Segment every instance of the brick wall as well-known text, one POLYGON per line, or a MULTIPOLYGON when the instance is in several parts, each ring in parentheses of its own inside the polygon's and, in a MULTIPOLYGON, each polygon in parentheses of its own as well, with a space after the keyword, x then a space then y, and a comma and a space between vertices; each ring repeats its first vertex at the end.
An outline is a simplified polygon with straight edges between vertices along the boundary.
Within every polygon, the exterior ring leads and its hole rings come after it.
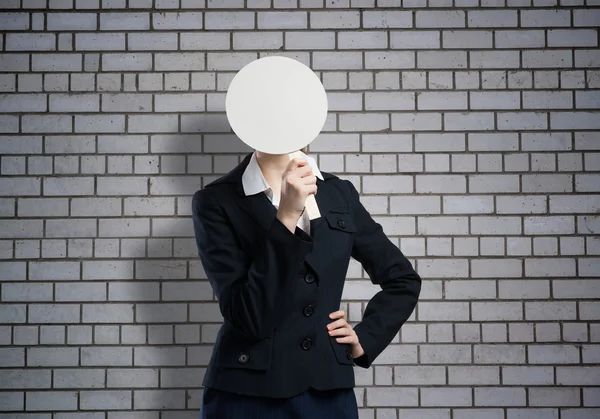
MULTIPOLYGON (((221 317, 197 256, 190 214, 191 195, 201 186, 232 169, 249 150, 230 133, 224 113, 225 92, 232 77, 245 63, 270 54, 287 55, 308 64, 321 76, 329 95, 331 111, 323 132, 310 148, 322 168, 352 181, 361 192, 364 205, 411 260, 424 279, 421 303, 398 337, 369 370, 356 369, 360 419, 590 419, 600 417, 600 113, 599 0, 474 0, 404 0, 339 0, 1 0, 0 27, 0 405, 0 419, 196 419, 202 390, 200 384, 221 317)), ((343 297, 351 321, 358 321, 365 302, 376 290, 358 263, 352 260, 343 297)))

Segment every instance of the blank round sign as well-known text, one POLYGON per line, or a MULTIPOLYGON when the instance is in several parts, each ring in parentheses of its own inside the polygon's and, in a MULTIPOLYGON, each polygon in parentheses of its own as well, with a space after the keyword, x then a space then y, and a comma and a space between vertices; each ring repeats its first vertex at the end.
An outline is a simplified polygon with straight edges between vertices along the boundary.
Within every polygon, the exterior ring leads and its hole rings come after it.
POLYGON ((234 132, 248 146, 262 152, 272 154, 287 154, 303 148, 315 139, 325 124, 328 107, 326 92, 318 77, 309 67, 293 59, 280 56, 272 56, 256 60, 243 67, 232 80, 226 95, 226 112, 228 120, 234 132))

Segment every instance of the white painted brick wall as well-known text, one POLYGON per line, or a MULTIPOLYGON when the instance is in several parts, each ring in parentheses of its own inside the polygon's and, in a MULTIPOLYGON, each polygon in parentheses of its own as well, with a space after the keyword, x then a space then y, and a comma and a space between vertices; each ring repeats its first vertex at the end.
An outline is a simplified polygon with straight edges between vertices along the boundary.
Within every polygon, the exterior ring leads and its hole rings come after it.
MULTIPOLYGON (((424 280, 422 298, 414 314, 369 370, 355 369, 361 419, 545 419, 595 419, 600 417, 600 315, 597 301, 600 295, 600 67, 598 1, 472 0, 167 0, 6 0, 0 2, 0 410, 0 419, 164 419, 197 417, 203 376, 222 316, 196 254, 190 210, 192 192, 235 166, 249 149, 231 134, 224 113, 225 92, 237 69, 259 57, 281 54, 306 62, 321 78, 329 94, 330 114, 322 132, 309 148, 323 169, 355 183, 365 206, 412 261, 424 280)), ((365 302, 377 291, 356 261, 351 261, 342 304, 352 322, 359 322, 365 302)))

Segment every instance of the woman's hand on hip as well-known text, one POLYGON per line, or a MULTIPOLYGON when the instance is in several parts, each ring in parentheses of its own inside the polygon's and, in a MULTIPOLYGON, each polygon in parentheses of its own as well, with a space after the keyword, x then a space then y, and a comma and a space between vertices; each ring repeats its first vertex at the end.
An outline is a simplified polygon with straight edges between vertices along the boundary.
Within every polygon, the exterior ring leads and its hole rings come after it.
POLYGON ((350 344, 352 357, 356 358, 364 354, 364 350, 361 346, 357 335, 351 326, 346 322, 345 313, 342 309, 334 312, 330 313, 329 317, 336 320, 328 324, 327 327, 329 336, 338 336, 335 340, 339 343, 345 343, 350 344))

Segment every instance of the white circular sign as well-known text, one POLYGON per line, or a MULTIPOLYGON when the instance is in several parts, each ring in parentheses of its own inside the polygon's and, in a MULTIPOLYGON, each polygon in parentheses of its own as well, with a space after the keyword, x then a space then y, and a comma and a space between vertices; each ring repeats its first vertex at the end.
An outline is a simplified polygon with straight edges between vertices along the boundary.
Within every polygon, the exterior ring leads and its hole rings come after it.
POLYGON ((325 124, 328 108, 326 92, 318 77, 310 68, 297 60, 280 56, 272 56, 256 60, 243 67, 232 80, 226 95, 226 112, 228 120, 235 134, 247 145, 259 151, 271 154, 287 154, 303 148, 315 139, 325 124))

